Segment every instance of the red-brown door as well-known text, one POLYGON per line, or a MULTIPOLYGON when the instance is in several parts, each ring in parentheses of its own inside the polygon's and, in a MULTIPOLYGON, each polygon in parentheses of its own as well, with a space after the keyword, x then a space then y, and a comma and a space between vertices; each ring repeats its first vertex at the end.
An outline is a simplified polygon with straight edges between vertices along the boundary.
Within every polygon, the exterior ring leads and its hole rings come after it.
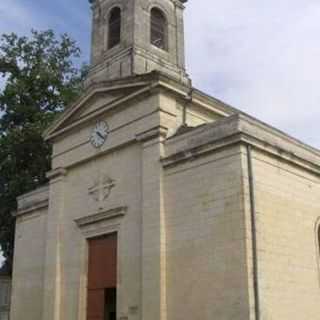
MULTIPOLYGON (((114 306, 107 306, 109 302, 107 296, 111 289, 116 292, 117 272, 117 234, 112 234, 105 236, 88 240, 89 246, 88 279, 88 289, 87 312, 87 320, 108 320, 114 317, 114 313, 110 316, 108 309, 114 309, 114 306)), ((114 303, 113 299, 111 299, 114 303)))

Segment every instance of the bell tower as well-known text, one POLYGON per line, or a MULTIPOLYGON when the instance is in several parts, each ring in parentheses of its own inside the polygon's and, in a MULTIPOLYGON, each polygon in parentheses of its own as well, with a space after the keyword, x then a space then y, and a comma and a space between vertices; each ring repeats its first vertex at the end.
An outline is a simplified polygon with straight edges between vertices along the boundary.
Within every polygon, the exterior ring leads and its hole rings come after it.
POLYGON ((146 73, 156 70, 160 71, 185 83, 190 81, 185 70, 184 33, 184 23, 183 18, 184 4, 188 0, 89 0, 92 6, 92 34, 91 69, 87 81, 89 83, 115 79, 146 73))

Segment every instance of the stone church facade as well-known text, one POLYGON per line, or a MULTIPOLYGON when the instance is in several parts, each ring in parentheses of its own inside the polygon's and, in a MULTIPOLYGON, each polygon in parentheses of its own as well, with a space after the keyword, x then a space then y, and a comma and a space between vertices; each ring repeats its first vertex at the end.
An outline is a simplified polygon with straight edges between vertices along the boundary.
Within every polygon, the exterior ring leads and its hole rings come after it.
POLYGON ((313 148, 193 88, 185 69, 183 20, 184 0, 92 0, 93 20, 91 69, 85 84, 83 95, 46 131, 45 138, 53 144, 52 169, 48 174, 49 184, 18 198, 11 320, 183 320, 234 320, 316 320, 320 313, 320 228, 320 151, 313 148))

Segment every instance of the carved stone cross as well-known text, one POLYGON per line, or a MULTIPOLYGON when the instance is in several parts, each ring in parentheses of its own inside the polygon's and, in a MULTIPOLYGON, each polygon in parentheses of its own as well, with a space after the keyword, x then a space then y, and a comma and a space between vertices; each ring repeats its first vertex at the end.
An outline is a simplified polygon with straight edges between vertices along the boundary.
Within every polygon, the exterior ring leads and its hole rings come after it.
POLYGON ((89 195, 93 197, 93 199, 99 203, 99 208, 103 208, 103 203, 109 196, 113 187, 115 186, 115 181, 109 177, 107 176, 100 176, 97 180, 92 187, 89 188, 89 195))

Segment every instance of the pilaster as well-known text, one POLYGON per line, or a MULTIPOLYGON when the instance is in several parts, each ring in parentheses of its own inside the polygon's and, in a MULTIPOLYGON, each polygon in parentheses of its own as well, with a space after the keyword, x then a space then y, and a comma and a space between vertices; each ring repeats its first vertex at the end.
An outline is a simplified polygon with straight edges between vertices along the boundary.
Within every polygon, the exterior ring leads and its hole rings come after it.
POLYGON ((161 130, 158 135, 151 134, 139 135, 140 140, 142 143, 142 320, 146 320, 150 319, 157 320, 166 320, 167 316, 166 291, 166 244, 165 221, 165 216, 163 204, 163 193, 162 168, 160 161, 163 151, 161 130))
POLYGON ((51 320, 64 320, 63 309, 64 293, 63 282, 63 263, 62 259, 63 253, 63 244, 64 222, 63 224, 64 216, 65 188, 66 170, 62 168, 58 168, 48 173, 47 176, 50 180, 49 215, 48 213, 47 232, 47 239, 45 264, 43 308, 43 315, 42 319, 51 320))

